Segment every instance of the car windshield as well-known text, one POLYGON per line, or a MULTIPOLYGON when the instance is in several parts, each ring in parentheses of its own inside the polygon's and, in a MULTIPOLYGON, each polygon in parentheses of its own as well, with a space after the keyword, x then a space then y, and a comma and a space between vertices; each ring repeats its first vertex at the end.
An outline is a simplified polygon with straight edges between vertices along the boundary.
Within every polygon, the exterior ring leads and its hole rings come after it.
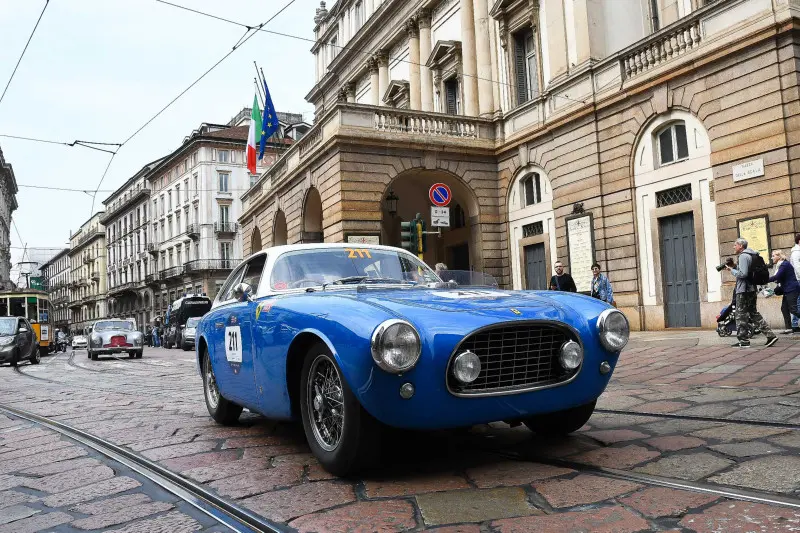
POLYGON ((16 318, 0 318, 0 335, 6 336, 13 335, 16 326, 17 320, 16 318))
POLYGON ((320 286, 326 284, 393 283, 421 284, 436 283, 441 281, 427 265, 415 257, 399 251, 367 248, 339 248, 321 249, 317 248, 284 253, 276 262, 272 270, 271 284, 272 290, 284 290, 320 286))
POLYGON ((132 323, 128 321, 120 320, 115 320, 111 321, 107 321, 99 322, 95 325, 94 330, 97 331, 122 330, 129 330, 133 329, 132 323))
POLYGON ((187 328, 196 328, 199 323, 201 318, 199 317, 192 317, 187 320, 186 325, 187 328))

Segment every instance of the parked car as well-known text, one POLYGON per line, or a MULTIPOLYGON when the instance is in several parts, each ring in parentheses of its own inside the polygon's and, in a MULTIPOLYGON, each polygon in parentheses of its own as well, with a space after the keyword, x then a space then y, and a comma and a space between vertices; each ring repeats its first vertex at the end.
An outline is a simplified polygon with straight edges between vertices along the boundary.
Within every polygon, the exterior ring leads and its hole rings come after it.
POLYGON ((583 295, 556 291, 512 291, 458 286, 454 281, 443 282, 428 266, 406 250, 374 245, 316 244, 273 247, 248 258, 227 278, 212 307, 198 325, 198 366, 203 378, 205 403, 210 414, 218 423, 233 424, 244 407, 273 419, 300 418, 311 450, 328 472, 343 476, 373 462, 380 445, 381 425, 410 429, 438 429, 464 427, 495 421, 521 422, 539 434, 567 434, 580 428, 588 421, 629 337, 629 323, 623 314, 604 302, 583 295))
POLYGON ((99 355, 110 355, 116 353, 125 353, 131 358, 141 358, 143 354, 143 334, 135 328, 135 323, 129 320, 121 319, 108 319, 95 322, 89 337, 88 357, 96 361, 99 355))
POLYGON ((80 349, 86 349, 88 346, 88 341, 85 335, 75 335, 72 340, 72 346, 73 350, 80 349))
POLYGON ((212 305, 212 300, 204 295, 193 294, 184 296, 172 303, 167 315, 168 322, 162 342, 165 348, 170 349, 174 347, 183 347, 186 324, 189 319, 195 317, 201 317, 211 309, 212 305))
POLYGON ((11 366, 16 366, 21 360, 28 360, 32 364, 39 364, 41 355, 37 338, 30 323, 27 319, 19 317, 0 317, 0 363, 10 363, 11 366))
POLYGON ((183 331, 181 347, 185 352, 195 348, 196 329, 202 317, 192 317, 187 320, 183 331))

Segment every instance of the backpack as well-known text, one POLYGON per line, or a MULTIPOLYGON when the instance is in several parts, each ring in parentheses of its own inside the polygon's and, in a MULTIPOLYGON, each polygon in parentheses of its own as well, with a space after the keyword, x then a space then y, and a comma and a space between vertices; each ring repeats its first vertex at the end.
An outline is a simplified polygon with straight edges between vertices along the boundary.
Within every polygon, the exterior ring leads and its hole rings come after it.
POLYGON ((769 277, 770 277, 768 269, 762 256, 757 253, 748 253, 751 257, 751 262, 749 271, 746 280, 755 285, 766 285, 769 281, 769 277))

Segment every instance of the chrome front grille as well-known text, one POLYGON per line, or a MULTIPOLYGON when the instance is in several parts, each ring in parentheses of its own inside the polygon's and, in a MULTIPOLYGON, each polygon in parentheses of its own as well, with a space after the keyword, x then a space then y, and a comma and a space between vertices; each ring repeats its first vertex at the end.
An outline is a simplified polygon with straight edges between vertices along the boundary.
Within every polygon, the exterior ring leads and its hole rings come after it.
POLYGON ((457 395, 478 395, 510 393, 526 389, 541 388, 558 384, 570 380, 578 371, 565 371, 560 365, 558 359, 561 346, 569 340, 580 341, 568 329, 547 323, 516 323, 512 325, 492 327, 477 331, 464 339, 453 353, 447 371, 448 390, 457 395), (478 355, 481 362, 481 370, 477 379, 469 384, 463 384, 454 378, 451 367, 454 356, 468 350, 478 355))

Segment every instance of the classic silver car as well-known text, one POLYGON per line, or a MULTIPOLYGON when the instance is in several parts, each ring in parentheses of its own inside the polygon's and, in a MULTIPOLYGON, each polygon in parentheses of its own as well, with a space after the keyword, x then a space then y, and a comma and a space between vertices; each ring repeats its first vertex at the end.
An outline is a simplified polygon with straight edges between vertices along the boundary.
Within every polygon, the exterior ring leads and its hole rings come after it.
POLYGON ((89 336, 88 357, 96 361, 99 355, 110 355, 116 353, 127 353, 130 358, 141 358, 143 354, 143 334, 135 329, 135 323, 129 320, 111 319, 96 321, 89 336))

